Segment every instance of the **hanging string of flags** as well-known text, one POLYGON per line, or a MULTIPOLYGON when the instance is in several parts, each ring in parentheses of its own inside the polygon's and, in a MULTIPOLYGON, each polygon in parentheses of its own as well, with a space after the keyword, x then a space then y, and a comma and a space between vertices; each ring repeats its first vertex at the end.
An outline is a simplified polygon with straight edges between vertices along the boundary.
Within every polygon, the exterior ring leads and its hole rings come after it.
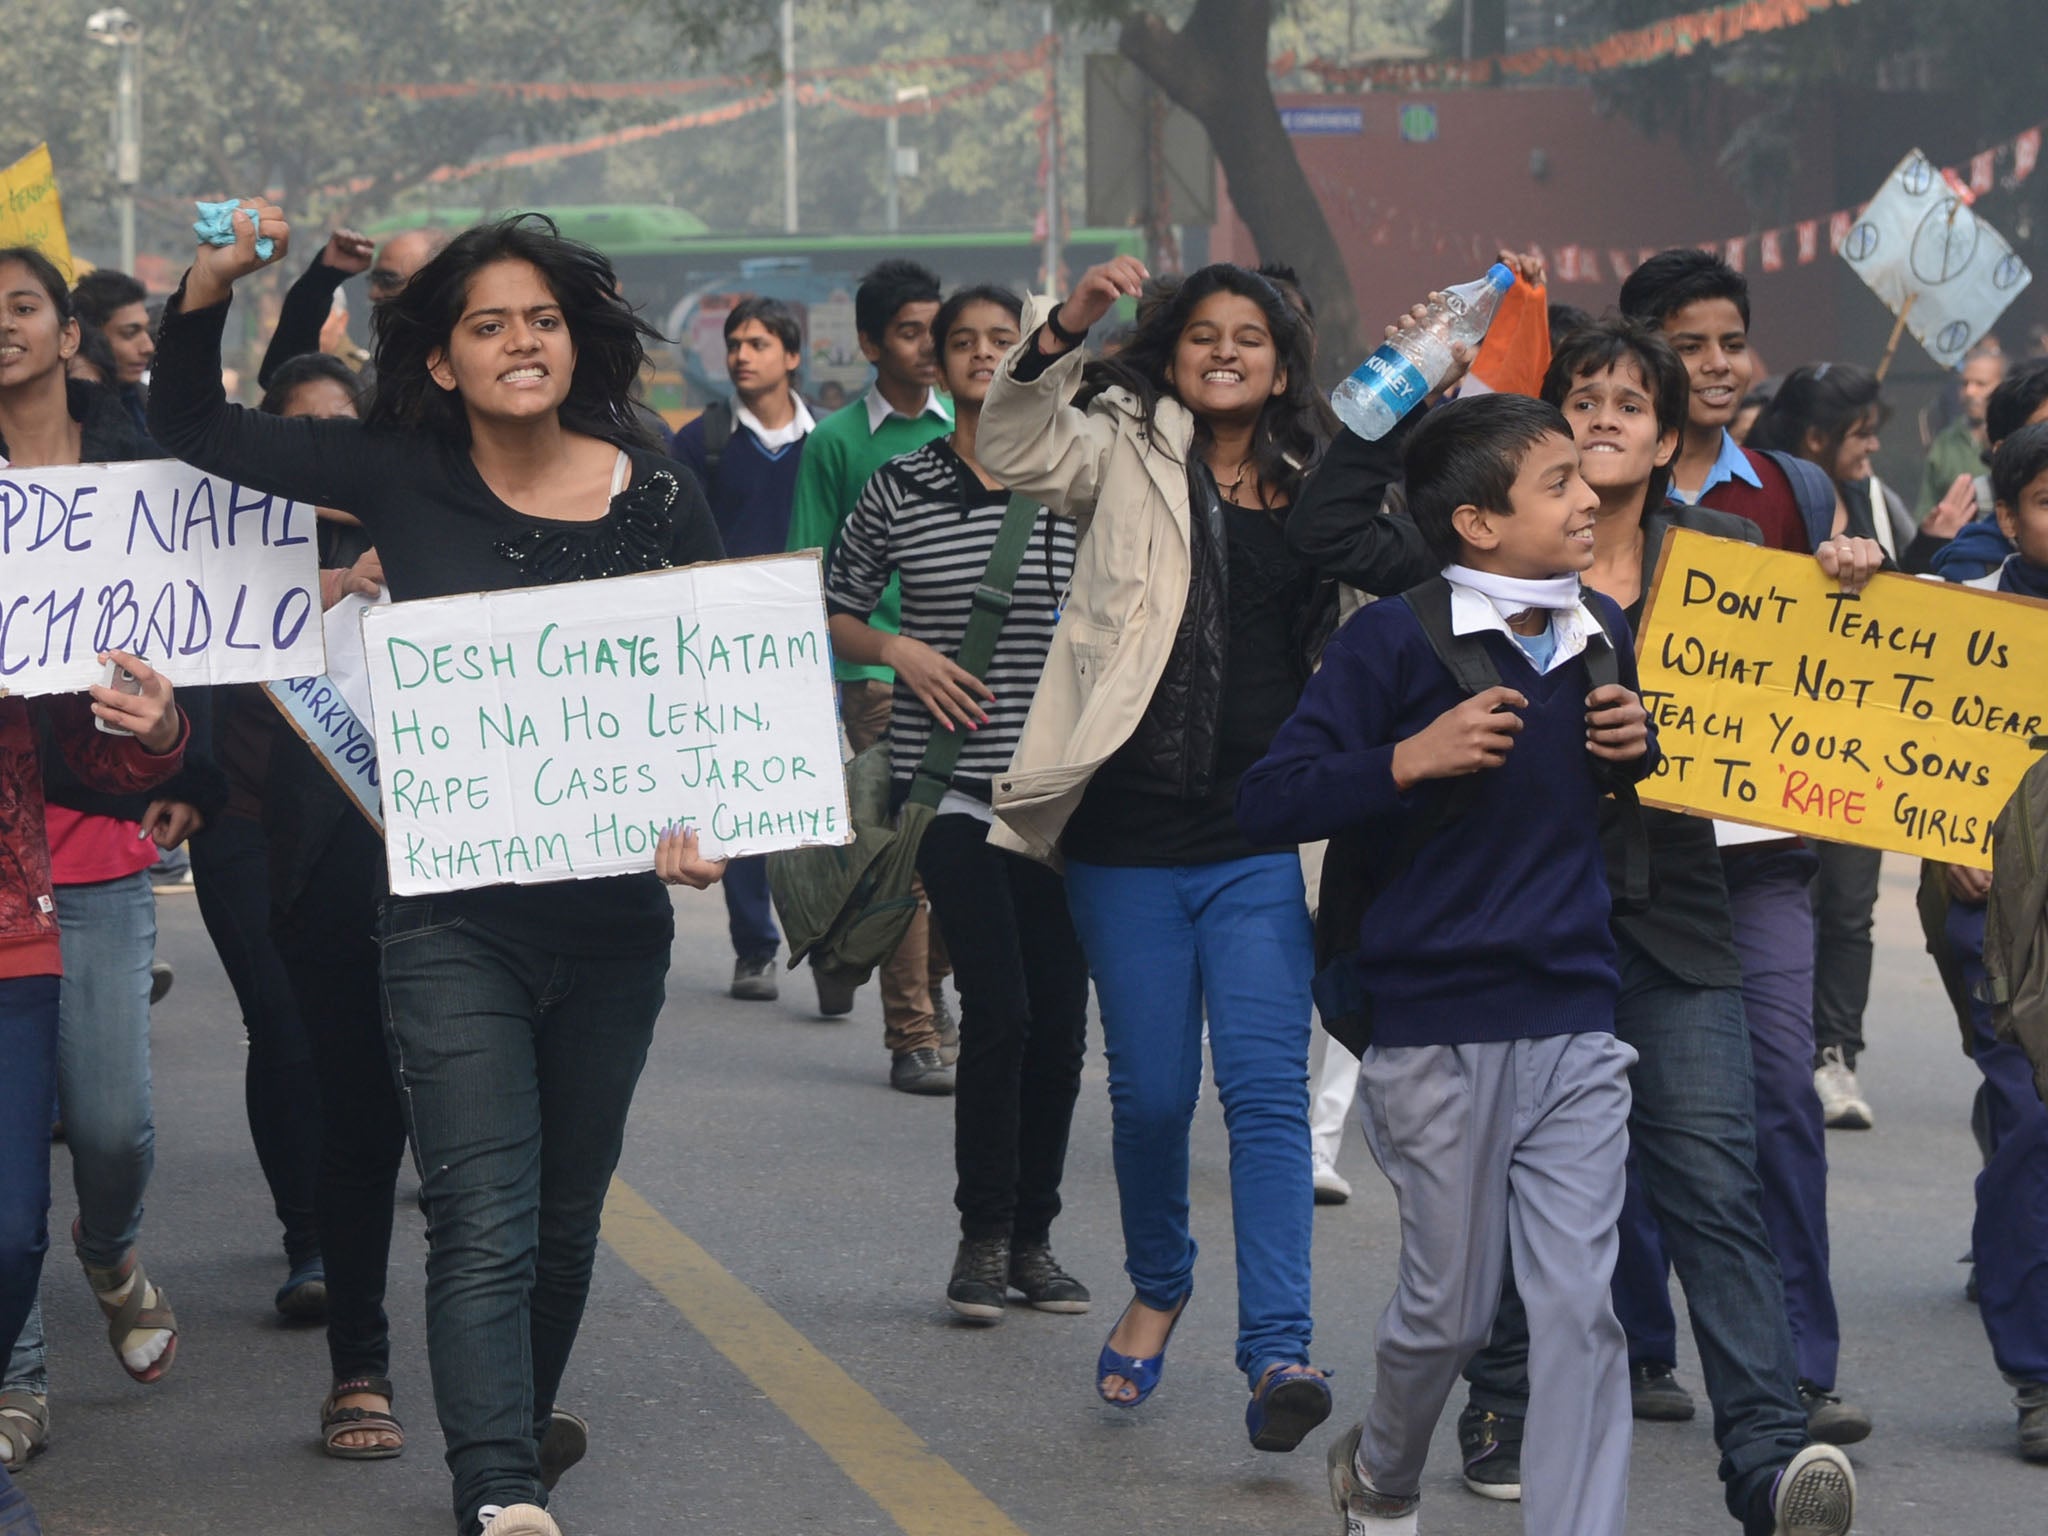
MULTIPOLYGON (((1753 234, 1696 242, 1700 249, 1719 255, 1738 271, 1779 272, 1790 266, 1806 266, 1840 251, 1862 210, 1860 206, 1803 219, 1753 234)), ((1961 166, 1943 169, 1945 177, 1968 199, 2020 184, 2034 173, 2042 146, 2043 125, 2034 125, 2007 141, 1975 153, 1961 166)), ((1657 248, 1625 249, 1566 244, 1548 252, 1549 275, 1552 282, 1596 284, 1622 280, 1657 248)))
MULTIPOLYGON (((420 184, 448 184, 494 171, 526 167, 592 154, 705 126, 723 125, 780 103, 778 83, 764 76, 722 76, 670 82, 479 82, 397 83, 359 88, 361 92, 419 101, 461 99, 494 94, 528 100, 587 100, 632 99, 690 94, 717 86, 752 86, 753 94, 725 104, 581 138, 535 145, 459 165, 442 165, 419 179, 420 184)), ((823 68, 794 73, 799 105, 832 107, 865 118, 899 117, 936 111, 1049 67, 1055 56, 1050 38, 1030 49, 823 68), (979 71, 975 79, 911 101, 868 102, 840 92, 822 82, 939 67, 979 71)), ((320 189, 323 197, 355 196, 375 186, 374 178, 360 177, 320 189)))
POLYGON ((1553 71, 1588 75, 1635 67, 1799 26, 1820 14, 1854 5, 1858 0, 1739 0, 1613 34, 1590 45, 1569 48, 1543 47, 1481 59, 1397 61, 1350 65, 1319 58, 1302 62, 1291 52, 1272 62, 1272 73, 1283 74, 1299 69, 1317 76, 1330 88, 1386 87, 1407 88, 1493 84, 1505 79, 1523 79, 1553 71))
MULTIPOLYGON (((416 102, 458 100, 494 96, 526 101, 623 100, 673 97, 722 88, 755 91, 780 85, 780 78, 757 74, 704 76, 670 81, 509 81, 389 82, 351 87, 354 94, 392 97, 416 102)), ((908 103, 859 101, 829 89, 822 82, 856 80, 946 69, 974 71, 980 78, 947 93, 947 99, 957 99, 1042 68, 1052 52, 1048 38, 1029 49, 877 61, 865 64, 820 67, 792 71, 799 100, 810 105, 834 105, 871 117, 901 116, 927 109, 922 101, 908 103)))

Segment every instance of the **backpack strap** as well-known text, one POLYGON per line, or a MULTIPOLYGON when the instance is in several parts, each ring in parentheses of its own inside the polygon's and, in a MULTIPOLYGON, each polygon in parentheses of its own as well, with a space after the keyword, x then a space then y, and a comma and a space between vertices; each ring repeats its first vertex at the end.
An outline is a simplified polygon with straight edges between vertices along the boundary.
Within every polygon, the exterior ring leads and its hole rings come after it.
MULTIPOLYGON (((1608 871, 1614 911, 1623 917, 1647 911, 1651 898, 1650 852, 1647 826, 1635 783, 1619 772, 1608 772, 1606 762, 1595 759, 1596 775, 1607 785, 1617 805, 1623 839, 1619 871, 1610 863, 1608 871)), ((1589 646, 1584 655, 1593 689, 1620 682, 1619 656, 1624 648, 1633 648, 1633 638, 1617 608, 1614 619, 1607 617, 1610 606, 1589 601, 1586 605, 1600 622, 1606 646, 1589 646)))
MULTIPOLYGON (((1010 608, 1016 579, 1042 510, 1040 503, 1013 495, 1004 514, 1001 528, 974 596, 972 609, 956 658, 957 664, 980 680, 986 676, 1010 608)), ((933 731, 913 780, 909 802, 935 808, 949 785, 964 743, 965 731, 933 731)))
POLYGON ((1465 694, 1476 695, 1503 682, 1490 653, 1477 636, 1456 636, 1451 617, 1451 584, 1439 575, 1401 594, 1401 599, 1415 615, 1435 654, 1465 694))
POLYGON ((732 436, 736 419, 735 411, 731 402, 721 397, 710 402, 701 413, 704 427, 703 445, 706 474, 706 500, 716 498, 722 455, 732 436))
POLYGON ((1758 450, 1784 473, 1791 487, 1800 516, 1808 537, 1809 550, 1815 550, 1832 536, 1837 499, 1833 484, 1819 467, 1793 454, 1778 450, 1758 450))

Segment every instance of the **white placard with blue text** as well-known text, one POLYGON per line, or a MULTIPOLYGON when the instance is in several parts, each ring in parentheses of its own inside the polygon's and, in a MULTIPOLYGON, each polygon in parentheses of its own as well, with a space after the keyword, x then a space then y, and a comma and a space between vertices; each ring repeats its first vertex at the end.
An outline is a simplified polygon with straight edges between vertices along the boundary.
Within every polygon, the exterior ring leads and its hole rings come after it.
POLYGON ((361 628, 362 612, 389 599, 382 592, 374 599, 355 594, 344 596, 323 618, 328 674, 263 685, 266 693, 356 807, 381 832, 380 786, 361 628))
POLYGON ((314 506, 250 489, 170 459, 123 464, 0 469, 0 693, 35 695, 79 691, 102 679, 98 652, 116 648, 142 656, 180 688, 319 675, 324 670, 314 506))
POLYGON ((399 603, 371 609, 363 617, 392 890, 400 895, 603 876, 651 869, 659 833, 676 821, 697 827, 706 857, 746 855, 850 839, 818 558, 804 554, 711 564, 598 581, 399 603))

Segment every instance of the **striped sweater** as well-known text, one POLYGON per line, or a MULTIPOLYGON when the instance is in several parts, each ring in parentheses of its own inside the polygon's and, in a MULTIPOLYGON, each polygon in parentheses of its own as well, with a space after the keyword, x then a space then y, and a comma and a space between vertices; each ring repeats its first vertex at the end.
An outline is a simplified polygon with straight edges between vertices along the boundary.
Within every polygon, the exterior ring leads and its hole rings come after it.
MULTIPOLYGON (((825 580, 828 610, 868 619, 893 573, 901 577, 901 634, 956 657, 972 610, 972 600, 1001 529, 1009 494, 985 489, 943 438, 886 462, 867 483, 832 553, 825 580)), ((1038 683, 1074 565, 1074 523, 1041 510, 986 679, 994 694, 989 723, 969 735, 953 777, 953 788, 986 803, 993 777, 1007 770, 1038 683)), ((890 751, 892 776, 903 787, 914 775, 935 724, 927 708, 900 679, 895 685, 890 751)))

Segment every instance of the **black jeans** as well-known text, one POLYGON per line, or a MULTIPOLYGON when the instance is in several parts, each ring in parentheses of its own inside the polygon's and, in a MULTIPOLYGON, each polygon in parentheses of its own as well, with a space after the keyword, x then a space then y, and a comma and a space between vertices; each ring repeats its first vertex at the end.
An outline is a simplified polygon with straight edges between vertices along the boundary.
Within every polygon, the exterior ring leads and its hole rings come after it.
POLYGON ((281 1225, 287 1259, 294 1267, 320 1255, 314 1207, 320 1144, 319 1096, 311 1050, 290 981, 272 940, 268 844, 262 824, 246 816, 222 815, 191 840, 194 886, 200 913, 241 1009, 248 1045, 245 1081, 246 1112, 252 1140, 281 1225))
POLYGON ((1820 862, 1810 890, 1816 927, 1813 1010, 1817 1067, 1821 1051, 1838 1046, 1851 1069, 1864 1048, 1863 1021, 1870 990, 1873 961, 1873 915, 1881 877, 1882 851, 1874 848, 1815 841, 1812 845, 1820 862))
POLYGON ((969 814, 947 814, 934 818, 919 849, 918 868, 952 960, 961 1000, 961 1052, 956 1071, 955 1120, 956 1203, 965 1237, 1007 1237, 1017 1245, 1044 1243, 1061 1208, 1060 1187, 1085 1047, 1088 969, 1057 872, 986 844, 987 825, 969 814))
MULTIPOLYGON (((621 1152, 627 1114, 665 996, 669 948, 617 956, 571 957, 516 943, 425 898, 387 899, 380 923, 384 1020, 398 1074, 400 1102, 422 1177, 431 1232, 426 1297, 428 1354, 460 1531, 474 1536, 483 1504, 547 1504, 536 1456, 584 1311, 607 1191, 621 1152)), ((573 884, 554 887, 565 904, 578 900, 573 884)))
POLYGON ((384 1309, 397 1174, 405 1152, 405 1132, 382 1022, 376 925, 383 885, 384 844, 367 822, 351 809, 321 854, 293 907, 275 915, 273 932, 317 1066, 321 1134, 316 1199, 317 1228, 327 1276, 327 1340, 334 1381, 389 1376, 389 1322, 384 1309))

